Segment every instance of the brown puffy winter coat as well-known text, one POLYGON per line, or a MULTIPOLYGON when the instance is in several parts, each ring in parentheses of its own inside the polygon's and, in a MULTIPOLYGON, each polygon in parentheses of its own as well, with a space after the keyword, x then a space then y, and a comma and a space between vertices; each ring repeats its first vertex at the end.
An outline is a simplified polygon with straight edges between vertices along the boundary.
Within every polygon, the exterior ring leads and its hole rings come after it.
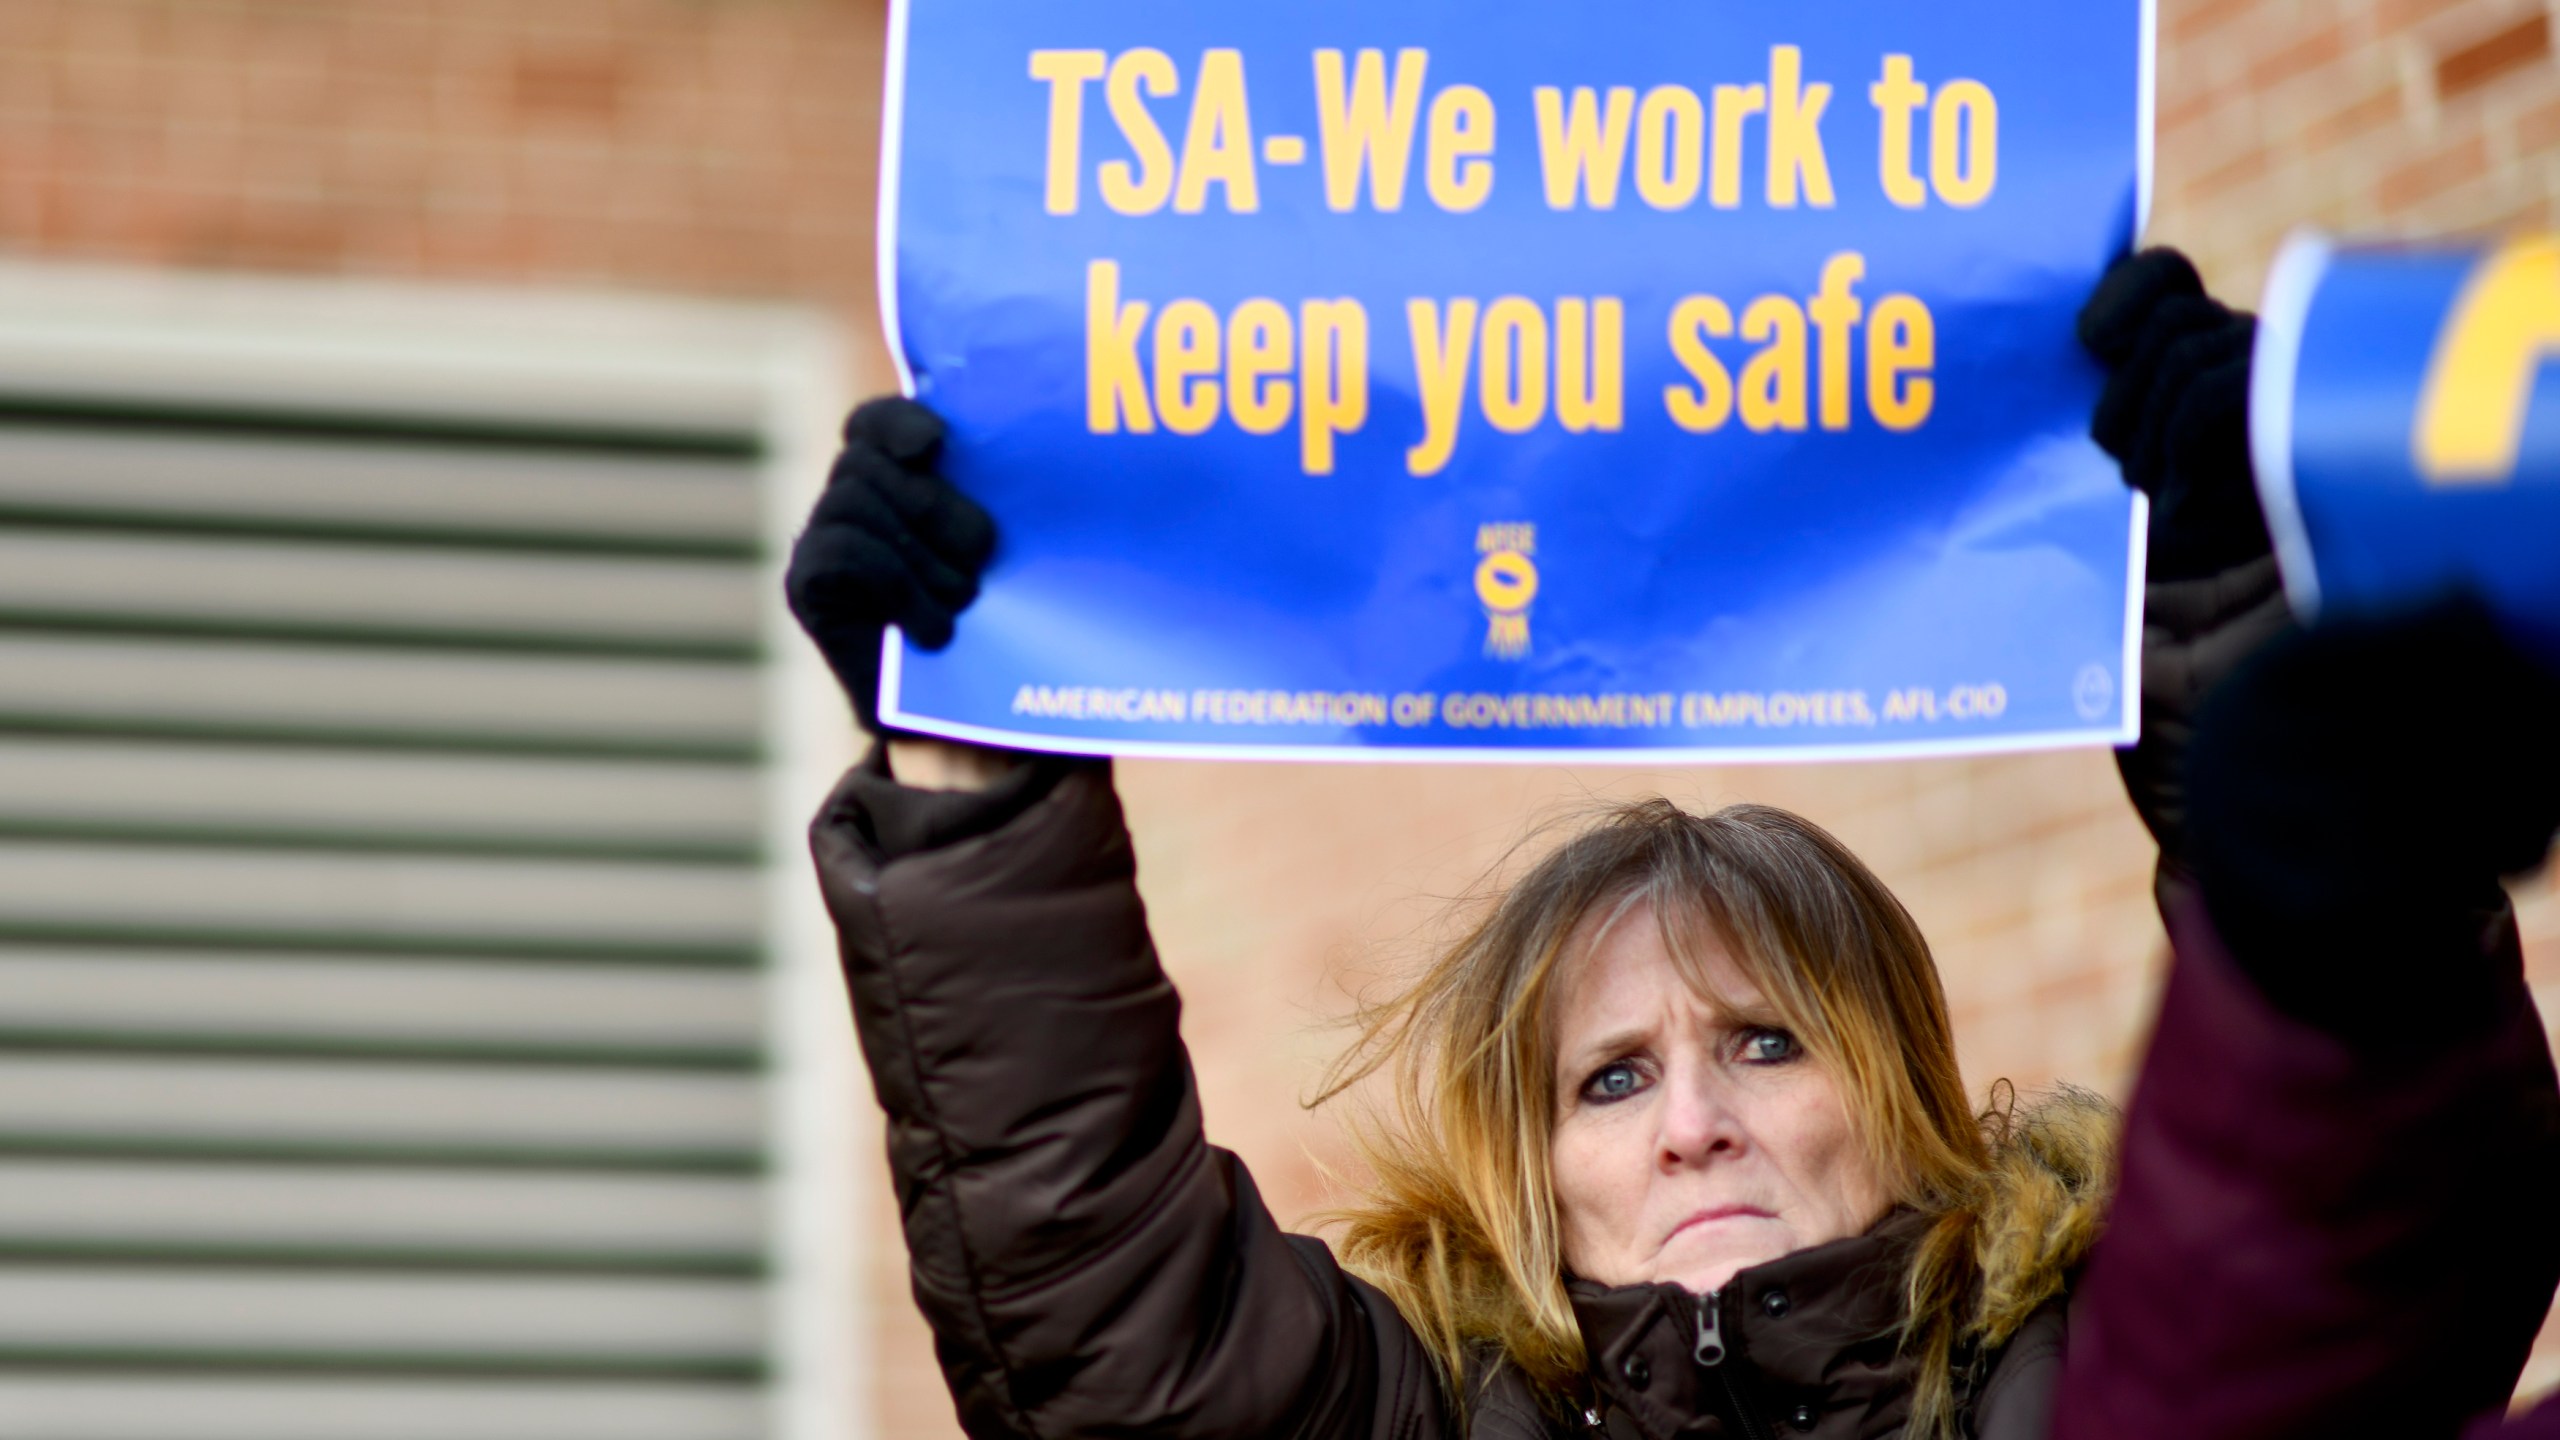
MULTIPOLYGON (((1452 1396, 1419 1339, 1381 1291, 1342 1270, 1321 1240, 1283 1233, 1235 1156, 1206 1143, 1174 994, 1151 945, 1127 835, 1105 765, 1029 763, 985 795, 920 792, 896 786, 874 758, 839 786, 812 828, 825 896, 837 923, 861 1041, 889 1122, 889 1146, 917 1295, 965 1426, 976 1437, 1148 1436, 1387 1440, 1608 1434, 1614 1440, 1811 1436, 1840 1440, 1901 1434, 1913 1378, 1897 1344, 1900 1283, 1916 1217, 1896 1213, 1870 1232, 1744 1270, 1706 1302, 1673 1286, 1569 1287, 1591 1359, 1589 1394, 1546 1398, 1489 1356, 1452 1396)), ((2036 1295, 2078 1258, 2096 1229, 2109 1135, 2084 1107, 2065 1105, 2041 1118, 2042 1138, 2015 1151, 2064 1163, 2008 1167, 2021 1178, 2009 1278, 2036 1295)), ((2061 1356, 2066 1314, 2059 1300, 1993 1324, 1994 1344, 1959 1377, 1965 1422, 1982 1440, 2040 1440, 2061 1356)))

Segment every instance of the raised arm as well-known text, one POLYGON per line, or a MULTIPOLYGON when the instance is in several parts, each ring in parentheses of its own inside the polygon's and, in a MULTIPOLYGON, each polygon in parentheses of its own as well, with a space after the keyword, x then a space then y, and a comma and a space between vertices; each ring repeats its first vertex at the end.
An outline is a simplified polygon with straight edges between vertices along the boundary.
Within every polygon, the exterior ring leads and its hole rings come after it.
POLYGON ((2083 1284, 2055 1437, 2072 1440, 2176 1434, 2201 1440, 2349 1435, 2444 1436, 2505 1405, 2560 1279, 2560 1093, 2498 875, 2538 859, 2560 819, 2559 684, 2522 664, 2475 611, 2448 610, 2406 620, 2327 622, 2255 656, 2205 707, 2191 764, 2194 883, 2168 890, 2176 961, 2128 1115, 2121 1183, 2112 1223, 2083 1284))
POLYGON ((2082 343, 2109 373, 2093 423, 2093 437, 2121 466, 2127 483, 2150 498, 2138 743, 2116 753, 2129 798, 2160 845, 2163 874, 2172 884, 2185 867, 2185 757, 2203 698, 2245 658, 2292 622, 2255 492, 2245 421, 2255 320, 2210 298, 2192 264, 2174 250, 2152 250, 2117 263, 2093 295, 2079 320, 2082 343))
POLYGON ((2560 1204, 2560 1096, 2499 873, 2533 863, 2560 822, 2560 685, 2519 659, 2475 611, 2293 628, 2268 563, 2239 543, 2263 527, 2231 518, 2254 491, 2245 440, 2247 321, 2210 302, 2182 260, 2157 254, 2125 262, 2093 301, 2083 335, 2114 370, 2097 432, 2158 504, 2145 653, 2144 744, 2122 756, 2129 790, 2164 847, 2158 892, 2177 956, 2128 1112, 2120 1186, 2109 1230, 2078 1293, 2054 1440, 2454 1435, 2466 1419, 2502 1408, 2549 1305, 2560 1253, 2546 1220, 2560 1204), (2206 517, 2202 539, 2174 531, 2177 515, 2206 517))
MULTIPOLYGON (((1109 766, 892 738, 845 778, 812 825, 812 847, 839 939, 858 1032, 882 1109, 915 1288, 966 1429, 975 1437, 1270 1436, 1325 1440, 1430 1440, 1448 1428, 1428 1356, 1380 1292, 1342 1273, 1320 1241, 1282 1234, 1237 1158, 1206 1143, 1173 988, 1156 960, 1109 766)), ((919 641, 941 644, 993 541, 963 553, 935 517, 956 515, 965 539, 984 518, 933 471, 938 429, 918 406, 857 411, 836 476, 793 557, 792 602, 870 723, 880 631, 897 602, 927 607, 919 641)))

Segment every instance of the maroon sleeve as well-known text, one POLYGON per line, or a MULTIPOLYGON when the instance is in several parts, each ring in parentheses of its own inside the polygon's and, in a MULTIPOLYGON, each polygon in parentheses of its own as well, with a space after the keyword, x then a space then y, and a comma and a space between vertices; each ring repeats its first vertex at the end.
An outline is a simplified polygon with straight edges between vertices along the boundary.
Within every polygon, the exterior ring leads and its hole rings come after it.
POLYGON ((2553 1396, 2511 1420, 2500 1417, 2485 1418, 2465 1432, 2465 1440, 2560 1440, 2560 1396, 2553 1396))
POLYGON ((2405 983, 2425 987, 2435 966, 2491 966, 2507 999, 2494 1020, 2449 1030, 2414 1020, 2407 1035, 2359 1048, 2272 1009, 2235 969, 2189 888, 2165 877, 2160 892, 2177 957, 2127 1117, 2121 1184, 2110 1227, 2075 1298, 2072 1341, 2052 1434, 2059 1440, 2266 1440, 2294 1436, 2456 1436, 2465 1422, 2504 1409, 2560 1276, 2560 1096, 2540 1019, 2526 990, 2512 912, 2483 916, 2477 953, 2409 958, 2405 983))
POLYGON ((859 1036, 882 1109, 915 1290, 966 1429, 975 1437, 1266 1436, 1319 1440, 1430 1440, 1447 1428, 1428 1354, 1381 1292, 1341 1272, 1321 1242, 1282 1233, 1235 1156, 1207 1144, 1178 1023, 1179 1001, 1152 948, 1129 840, 1106 768, 1080 765, 976 803, 897 788, 872 766, 847 778, 811 832, 825 898, 836 923, 859 1036))

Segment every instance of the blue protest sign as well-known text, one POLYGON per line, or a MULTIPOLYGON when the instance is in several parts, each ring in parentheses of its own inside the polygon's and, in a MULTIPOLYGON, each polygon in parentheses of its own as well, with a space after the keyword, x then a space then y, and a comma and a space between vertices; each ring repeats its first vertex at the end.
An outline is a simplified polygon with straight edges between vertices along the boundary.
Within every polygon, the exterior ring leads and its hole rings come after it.
POLYGON ((2421 603, 2457 587, 2471 588, 2522 635, 2560 656, 2560 352, 2560 238, 2541 236, 2472 249, 2338 248, 2307 234, 2289 243, 2271 274, 2253 369, 2250 428, 2262 501, 2296 611, 2369 610, 2421 603))
POLYGON ((881 221, 882 308, 911 389, 951 423, 947 471, 998 517, 1004 549, 950 649, 926 655, 890 637, 881 714, 911 730, 1029 748, 1111 753, 1332 758, 1790 759, 2011 749, 2132 739, 2140 574, 2138 506, 2085 433, 2101 377, 2073 339, 2077 307, 2138 229, 2148 177, 2150 7, 2142 0, 1946 0, 1926 6, 1814 0, 1783 6, 1315 0, 1244 7, 1147 0, 901 0, 893 12, 881 221))

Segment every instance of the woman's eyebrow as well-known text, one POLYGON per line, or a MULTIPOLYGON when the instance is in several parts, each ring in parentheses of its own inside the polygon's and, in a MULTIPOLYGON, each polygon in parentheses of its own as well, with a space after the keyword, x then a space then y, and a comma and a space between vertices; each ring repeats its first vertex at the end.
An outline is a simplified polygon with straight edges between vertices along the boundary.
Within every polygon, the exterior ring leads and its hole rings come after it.
POLYGON ((1765 995, 1756 990, 1746 999, 1737 999, 1710 987, 1702 981, 1691 979, 1690 993, 1702 1011, 1707 1022, 1720 1029, 1781 1025, 1787 1023, 1778 1008, 1765 995))
POLYGON ((1651 1025, 1637 1024, 1611 1030, 1559 1053, 1568 1068, 1576 1068, 1604 1057, 1615 1058, 1639 1047, 1652 1037, 1651 1025))
POLYGON ((1775 1006, 1762 1001, 1746 1005, 1734 1006, 1718 1005, 1714 1012, 1717 1025, 1727 1029, 1780 1027, 1787 1024, 1786 1019, 1775 1006))

